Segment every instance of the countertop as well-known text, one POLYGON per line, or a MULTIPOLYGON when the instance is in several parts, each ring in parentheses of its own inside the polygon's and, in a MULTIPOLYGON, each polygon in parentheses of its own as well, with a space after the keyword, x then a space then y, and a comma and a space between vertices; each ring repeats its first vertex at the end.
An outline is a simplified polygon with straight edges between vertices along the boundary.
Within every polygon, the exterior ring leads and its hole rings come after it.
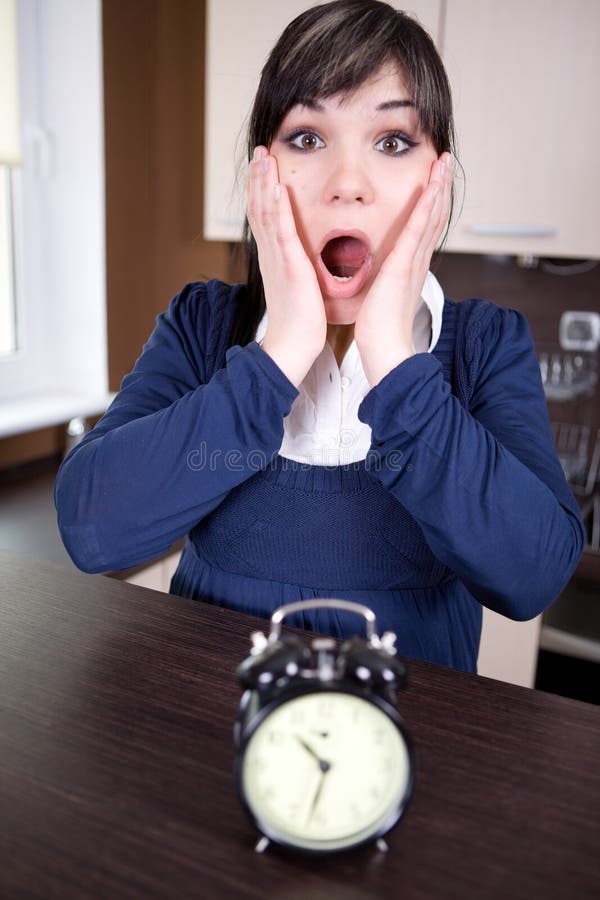
POLYGON ((398 695, 398 708, 412 734, 418 759, 418 783, 406 817, 388 835, 389 852, 380 854, 373 845, 327 859, 293 855, 271 846, 263 855, 253 851, 257 833, 240 808, 234 785, 232 727, 241 692, 233 672, 249 651, 249 634, 267 623, 229 611, 2 551, 0 555, 0 615, 5 639, 0 644, 0 812, 0 895, 12 898, 97 898, 155 900, 190 897, 271 900, 370 900, 374 898, 524 900, 587 900, 600 894, 600 771, 600 707, 409 660, 409 686, 398 695))

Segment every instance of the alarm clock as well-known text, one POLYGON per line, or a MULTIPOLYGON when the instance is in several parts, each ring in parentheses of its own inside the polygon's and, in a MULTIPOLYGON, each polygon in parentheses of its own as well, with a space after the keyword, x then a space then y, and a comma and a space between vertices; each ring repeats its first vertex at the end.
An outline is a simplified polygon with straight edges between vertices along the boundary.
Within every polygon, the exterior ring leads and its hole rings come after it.
POLYGON ((261 836, 255 850, 262 852, 271 841, 288 848, 318 854, 344 851, 374 840, 381 851, 388 848, 382 837, 402 818, 415 785, 415 758, 411 738, 396 708, 396 691, 406 685, 407 667, 396 657, 395 635, 389 631, 378 637, 374 612, 364 605, 341 600, 318 599, 287 604, 272 613, 269 637, 258 631, 251 635, 252 646, 249 657, 237 668, 238 679, 245 689, 234 729, 236 783, 242 804, 261 836), (334 639, 316 636, 307 642, 295 635, 281 636, 281 623, 288 614, 315 608, 333 608, 362 615, 366 622, 366 639, 355 637, 339 645, 334 639))

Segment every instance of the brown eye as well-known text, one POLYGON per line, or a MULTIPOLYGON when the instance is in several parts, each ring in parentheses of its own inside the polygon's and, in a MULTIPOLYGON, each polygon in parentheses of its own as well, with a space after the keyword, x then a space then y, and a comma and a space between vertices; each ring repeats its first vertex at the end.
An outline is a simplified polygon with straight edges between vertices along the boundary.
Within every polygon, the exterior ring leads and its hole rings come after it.
POLYGON ((375 148, 386 155, 395 156, 400 156, 416 145, 416 143, 403 135, 399 134, 390 133, 379 139, 375 144, 375 148))
POLYGON ((382 145, 383 152, 392 154, 397 152, 399 148, 399 143, 397 139, 389 137, 383 140, 382 145))
POLYGON ((299 131, 289 137, 288 142, 293 146, 304 151, 313 151, 321 148, 325 146, 323 141, 316 133, 305 131, 299 131))

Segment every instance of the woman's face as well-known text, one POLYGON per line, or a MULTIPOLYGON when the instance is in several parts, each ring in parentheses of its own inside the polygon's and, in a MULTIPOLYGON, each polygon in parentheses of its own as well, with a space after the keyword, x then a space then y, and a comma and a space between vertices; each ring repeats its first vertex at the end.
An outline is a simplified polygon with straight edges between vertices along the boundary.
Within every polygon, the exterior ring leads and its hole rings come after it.
POLYGON ((316 268, 329 324, 350 324, 355 321, 362 302, 381 266, 405 225, 421 193, 427 184, 437 154, 430 140, 420 133, 412 98, 396 68, 387 64, 353 93, 333 96, 305 105, 295 105, 285 116, 270 148, 278 163, 279 179, 289 190, 299 235, 305 250, 316 268))

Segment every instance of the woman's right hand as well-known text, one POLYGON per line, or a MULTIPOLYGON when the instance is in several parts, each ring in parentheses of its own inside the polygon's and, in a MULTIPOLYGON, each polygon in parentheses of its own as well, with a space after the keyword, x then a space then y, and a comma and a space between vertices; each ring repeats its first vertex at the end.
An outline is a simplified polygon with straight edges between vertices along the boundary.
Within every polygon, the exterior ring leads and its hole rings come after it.
POLYGON ((301 383, 325 344, 327 327, 323 301, 316 273, 303 247, 298 234, 287 188, 279 183, 276 159, 268 153, 267 148, 258 146, 249 168, 248 199, 248 220, 257 245, 260 269, 263 281, 268 317, 268 327, 261 346, 296 387, 301 383))

